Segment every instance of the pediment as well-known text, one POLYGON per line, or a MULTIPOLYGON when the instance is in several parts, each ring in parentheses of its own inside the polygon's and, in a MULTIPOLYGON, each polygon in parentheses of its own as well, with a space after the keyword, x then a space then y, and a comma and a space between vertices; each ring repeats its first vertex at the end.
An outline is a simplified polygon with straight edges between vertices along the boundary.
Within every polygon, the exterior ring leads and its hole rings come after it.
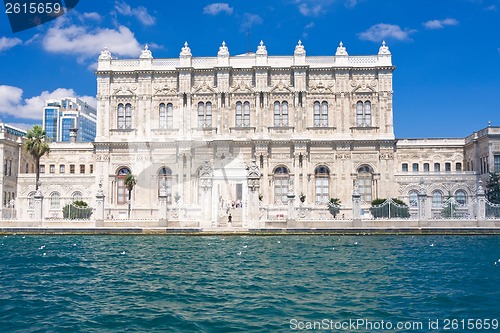
POLYGON ((215 89, 206 83, 206 81, 203 82, 203 83, 198 86, 193 87, 193 92, 196 94, 215 94, 217 93, 215 89))
POLYGON ((278 93, 293 93, 293 92, 289 86, 285 84, 281 81, 280 81, 272 88, 271 88, 270 92, 275 94, 278 93))

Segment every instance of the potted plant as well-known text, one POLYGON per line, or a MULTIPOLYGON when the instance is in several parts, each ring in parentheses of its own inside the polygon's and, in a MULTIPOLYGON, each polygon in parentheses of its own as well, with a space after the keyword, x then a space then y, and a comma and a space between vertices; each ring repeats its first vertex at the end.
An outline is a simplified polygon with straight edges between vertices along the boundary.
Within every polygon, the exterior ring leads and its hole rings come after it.
POLYGON ((330 200, 328 203, 328 208, 329 212, 333 215, 334 219, 340 211, 341 204, 341 200, 338 198, 330 198, 330 200))

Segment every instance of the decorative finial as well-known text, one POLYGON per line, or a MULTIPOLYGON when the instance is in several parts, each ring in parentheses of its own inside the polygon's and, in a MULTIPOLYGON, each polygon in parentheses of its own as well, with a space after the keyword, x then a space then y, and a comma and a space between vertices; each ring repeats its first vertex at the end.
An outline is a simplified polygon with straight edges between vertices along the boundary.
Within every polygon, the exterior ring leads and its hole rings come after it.
POLYGON ((257 50, 256 54, 259 55, 267 55, 267 53, 266 46, 265 46, 263 41, 261 40, 257 49, 257 50))
POLYGON ((301 40, 299 40, 295 48, 294 56, 305 56, 306 52, 305 51, 304 45, 303 47, 301 40))
POLYGON ((192 56, 191 51, 191 50, 188 45, 188 44, 187 40, 184 44, 184 46, 181 50, 181 51, 180 55, 183 56, 192 56))
POLYGON ((152 53, 149 49, 148 46, 148 44, 145 44, 145 46, 144 50, 142 50, 140 57, 140 59, 151 59, 153 58, 152 53))
POLYGON ((112 60, 111 53, 106 46, 105 48, 104 46, 104 50, 101 51, 98 59, 101 60, 112 60))
POLYGON ((344 42, 340 41, 339 46, 337 48, 336 54, 334 55, 339 56, 347 56, 348 54, 345 47, 344 48, 343 43, 344 42))
POLYGON ((228 57, 229 55, 228 47, 226 45, 225 41, 223 41, 221 46, 219 47, 218 56, 219 57, 228 57))
POLYGON ((381 47, 379 49, 379 53, 377 54, 382 55, 389 55, 392 53, 389 50, 389 49, 386 45, 385 39, 384 41, 383 39, 381 47))

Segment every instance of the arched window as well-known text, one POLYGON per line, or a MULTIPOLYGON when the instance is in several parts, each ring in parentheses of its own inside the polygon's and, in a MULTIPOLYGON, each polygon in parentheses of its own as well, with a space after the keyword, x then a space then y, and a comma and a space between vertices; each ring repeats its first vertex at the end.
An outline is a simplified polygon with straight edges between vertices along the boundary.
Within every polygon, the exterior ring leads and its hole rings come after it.
POLYGON ((320 106, 320 101, 315 101, 314 104, 314 127, 324 127, 328 126, 328 102, 324 101, 323 101, 320 106))
POLYGON ((211 102, 207 102, 206 105, 206 111, 205 118, 206 126, 211 127, 212 125, 212 104, 211 102))
POLYGON ((275 203, 280 204, 287 204, 287 196, 289 184, 289 175, 287 167, 279 167, 275 169, 274 176, 274 187, 275 199, 275 203))
POLYGON ((235 120, 236 127, 242 127, 242 121, 243 117, 242 110, 242 104, 239 100, 236 104, 236 122, 235 120))
POLYGON ((463 190, 457 190, 455 193, 455 199, 457 202, 457 203, 461 205, 465 205, 467 202, 467 195, 465 191, 463 190))
POLYGON ((204 102, 199 102, 198 105, 198 125, 200 128, 205 127, 211 127, 212 125, 212 103, 210 102, 202 103, 204 102))
POLYGON ((159 106, 159 128, 164 129, 162 128, 166 128, 166 107, 164 103, 161 103, 159 106))
POLYGON ((243 111, 243 126, 245 127, 249 127, 250 125, 250 104, 247 100, 244 104, 243 111))
POLYGON ((314 111, 314 127, 319 127, 320 125, 320 102, 315 100, 313 109, 314 111))
POLYGON ((371 168, 368 166, 361 166, 358 170, 357 176, 358 188, 362 200, 368 203, 372 201, 372 179, 373 177, 371 168))
POLYGON ((417 207, 418 203, 418 192, 416 191, 410 191, 409 196, 409 203, 410 207, 417 207))
POLYGON ((119 204, 123 204, 127 203, 128 193, 128 191, 125 182, 127 176, 130 172, 131 171, 127 168, 120 168, 116 176, 117 196, 117 203, 119 204))
POLYGON ((370 101, 366 101, 363 103, 362 101, 358 101, 356 105, 356 122, 358 127, 370 127, 371 125, 371 103, 370 101))
POLYGON ((434 163, 434 172, 440 172, 440 163, 434 163))
POLYGON ((121 103, 119 104, 118 105, 117 117, 118 121, 118 128, 121 129, 125 128, 125 120, 124 105, 121 103))
POLYGON ((274 104, 274 126, 277 127, 287 127, 288 125, 288 102, 284 100, 281 104, 278 100, 274 104))
POLYGON ((441 208, 442 206, 442 199, 443 195, 441 191, 434 191, 432 194, 432 207, 437 208, 441 208))
POLYGON ((280 126, 280 120, 281 116, 280 111, 280 104, 277 100, 274 104, 274 125, 275 127, 280 126))
POLYGON ((72 202, 78 201, 82 201, 83 197, 82 193, 78 191, 74 191, 76 192, 73 192, 72 197, 72 202))
POLYGON ((167 201, 170 205, 172 198, 172 173, 171 169, 164 167, 159 170, 158 179, 158 194, 161 194, 161 191, 164 190, 166 191, 167 201))
POLYGON ((283 126, 288 126, 288 102, 284 101, 282 103, 282 120, 283 126))
POLYGON ((316 203, 325 204, 329 201, 329 169, 325 166, 318 166, 315 170, 315 190, 316 196, 315 201, 316 203))
POLYGON ((132 108, 130 103, 127 103, 125 106, 125 128, 128 129, 132 128, 132 108))
POLYGON ((173 105, 172 103, 168 103, 167 105, 166 120, 166 127, 169 129, 173 128, 173 105))
POLYGON ((54 192, 50 194, 50 209, 59 209, 60 207, 60 195, 58 192, 54 192))

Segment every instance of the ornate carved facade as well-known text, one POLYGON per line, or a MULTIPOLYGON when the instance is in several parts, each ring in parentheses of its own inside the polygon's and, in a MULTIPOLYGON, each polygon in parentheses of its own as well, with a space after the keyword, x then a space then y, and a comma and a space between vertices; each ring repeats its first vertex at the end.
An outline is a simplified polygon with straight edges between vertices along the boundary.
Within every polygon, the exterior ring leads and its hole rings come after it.
MULTIPOLYGON (((475 191, 477 176, 464 160, 466 155, 464 139, 436 140, 395 140, 393 127, 392 78, 394 69, 389 49, 384 42, 375 56, 350 56, 342 42, 332 56, 309 57, 299 40, 292 56, 269 56, 262 41, 256 52, 231 56, 225 42, 220 46, 217 57, 193 57, 187 42, 182 49, 178 59, 155 59, 147 46, 138 59, 115 60, 107 49, 102 51, 98 61, 97 78, 98 123, 96 140, 92 147, 63 157, 67 159, 78 159, 92 165, 88 193, 96 193, 99 181, 103 184, 106 217, 125 217, 128 205, 123 177, 130 172, 138 180, 132 194, 132 217, 139 219, 158 218, 160 187, 167 192, 168 219, 184 221, 183 225, 220 226, 232 215, 232 224, 246 226, 259 226, 259 221, 278 219, 289 215, 288 204, 291 198, 305 198, 293 202, 303 218, 318 219, 329 217, 326 205, 330 198, 340 198, 344 209, 338 216, 351 217, 353 186, 356 181, 364 208, 375 198, 398 197, 408 202, 423 178, 429 193, 438 189, 443 195, 463 191, 470 196, 475 191)), ((59 167, 57 160, 61 154, 68 154, 67 148, 56 146, 45 160, 44 165, 52 163, 59 167)), ((56 173, 42 176, 50 184, 62 181, 56 173)), ((75 176, 75 184, 86 181, 75 176)), ((89 194, 88 201, 96 200, 89 194)))

